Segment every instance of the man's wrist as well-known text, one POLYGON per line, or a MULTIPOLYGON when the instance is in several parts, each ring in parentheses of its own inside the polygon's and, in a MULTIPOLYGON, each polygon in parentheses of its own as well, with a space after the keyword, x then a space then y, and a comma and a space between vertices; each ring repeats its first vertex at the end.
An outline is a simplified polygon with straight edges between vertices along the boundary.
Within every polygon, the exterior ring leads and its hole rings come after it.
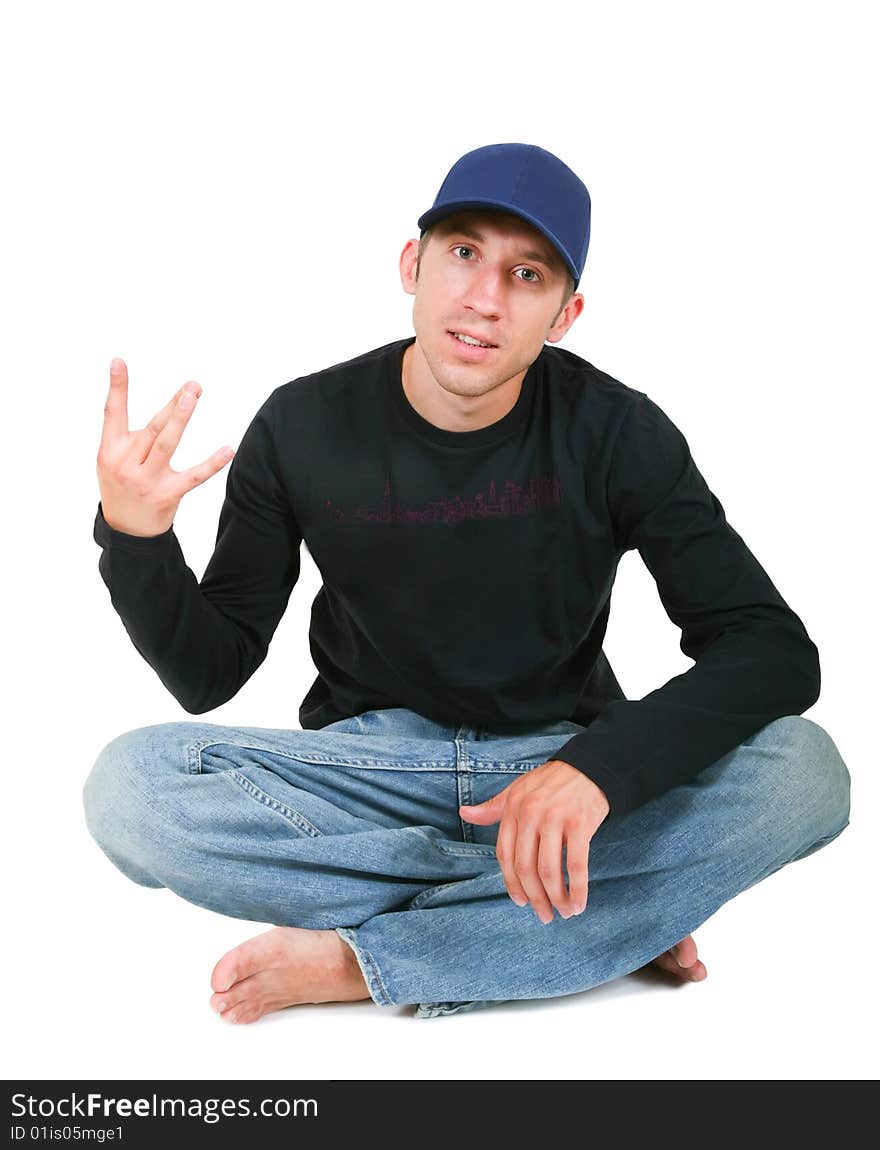
POLYGON ((603 820, 607 816, 610 811, 610 803, 604 790, 588 775, 564 760, 550 760, 570 767, 585 779, 594 793, 596 801, 600 808, 603 820))

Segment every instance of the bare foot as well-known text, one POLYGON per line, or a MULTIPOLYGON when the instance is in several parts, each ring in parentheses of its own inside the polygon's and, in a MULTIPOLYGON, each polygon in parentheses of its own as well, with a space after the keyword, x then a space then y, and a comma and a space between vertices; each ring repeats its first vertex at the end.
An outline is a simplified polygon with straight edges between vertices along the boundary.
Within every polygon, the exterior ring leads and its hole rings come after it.
POLYGON ((299 1003, 317 1003, 335 1001, 356 1001, 370 997, 354 952, 335 931, 287 927, 276 927, 237 946, 222 957, 212 971, 211 984, 214 992, 209 1004, 226 1021, 236 1023, 254 1022, 265 1014, 299 1003))
POLYGON ((684 939, 656 958, 649 965, 654 965, 684 981, 703 981, 707 976, 706 966, 697 958, 697 947, 692 935, 688 935, 684 939))

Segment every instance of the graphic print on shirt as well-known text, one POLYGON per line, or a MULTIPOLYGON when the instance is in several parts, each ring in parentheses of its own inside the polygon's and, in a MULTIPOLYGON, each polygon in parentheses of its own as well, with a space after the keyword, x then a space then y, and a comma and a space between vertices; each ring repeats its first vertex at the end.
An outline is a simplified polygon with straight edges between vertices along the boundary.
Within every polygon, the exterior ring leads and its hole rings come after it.
POLYGON ((465 495, 439 496, 422 505, 408 506, 393 499, 390 477, 386 477, 383 496, 380 503, 372 507, 360 505, 350 512, 328 498, 321 504, 324 516, 338 522, 421 523, 455 524, 467 519, 505 518, 516 515, 539 514, 560 505, 562 501, 562 486, 556 475, 542 475, 529 479, 525 486, 512 480, 505 480, 501 494, 497 493, 494 479, 489 482, 488 491, 479 490, 465 495))

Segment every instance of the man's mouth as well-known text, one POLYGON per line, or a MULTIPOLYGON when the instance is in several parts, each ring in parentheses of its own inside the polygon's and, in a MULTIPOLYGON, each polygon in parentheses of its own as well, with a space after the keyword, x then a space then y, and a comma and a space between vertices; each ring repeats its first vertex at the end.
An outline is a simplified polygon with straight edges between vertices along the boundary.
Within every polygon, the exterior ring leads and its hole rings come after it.
POLYGON ((467 333, 453 331, 449 331, 449 334, 459 342, 467 346, 489 349, 498 347, 487 341, 483 341, 478 338, 467 333))

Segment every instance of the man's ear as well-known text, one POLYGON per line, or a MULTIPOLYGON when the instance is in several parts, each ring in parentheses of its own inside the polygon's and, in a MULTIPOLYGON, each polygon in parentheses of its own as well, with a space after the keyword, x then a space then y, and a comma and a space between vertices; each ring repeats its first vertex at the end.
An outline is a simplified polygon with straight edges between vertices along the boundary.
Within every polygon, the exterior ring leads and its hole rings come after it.
POLYGON ((416 294, 416 269, 418 258, 419 240, 409 239, 402 250, 399 261, 401 282, 405 292, 412 295, 416 294))
POLYGON ((585 305, 584 296, 580 293, 574 293, 559 314, 545 338, 549 342, 556 343, 562 338, 583 310, 585 305))

